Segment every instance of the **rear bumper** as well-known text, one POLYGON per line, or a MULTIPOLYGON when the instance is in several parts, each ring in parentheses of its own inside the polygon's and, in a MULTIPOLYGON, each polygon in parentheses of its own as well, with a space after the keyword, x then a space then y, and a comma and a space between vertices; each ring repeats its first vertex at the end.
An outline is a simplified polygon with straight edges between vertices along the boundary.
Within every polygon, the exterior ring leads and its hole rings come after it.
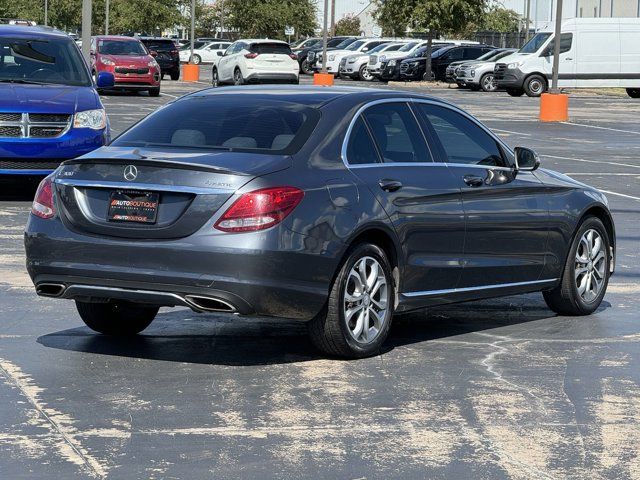
POLYGON ((296 82, 299 78, 297 73, 291 72, 252 72, 244 79, 248 82, 262 82, 264 81, 289 83, 296 82))
POLYGON ((172 240, 139 240, 99 237, 81 234, 70 229, 57 218, 46 221, 31 215, 25 233, 27 269, 35 285, 54 284, 62 286, 59 297, 64 298, 90 297, 93 301, 114 298, 165 306, 186 305, 198 311, 188 300, 188 296, 199 296, 229 304, 235 312, 247 315, 262 315, 307 321, 314 317, 324 306, 339 257, 305 252, 307 237, 292 232, 283 227, 256 234, 226 235, 210 234, 206 228, 189 237, 172 240))

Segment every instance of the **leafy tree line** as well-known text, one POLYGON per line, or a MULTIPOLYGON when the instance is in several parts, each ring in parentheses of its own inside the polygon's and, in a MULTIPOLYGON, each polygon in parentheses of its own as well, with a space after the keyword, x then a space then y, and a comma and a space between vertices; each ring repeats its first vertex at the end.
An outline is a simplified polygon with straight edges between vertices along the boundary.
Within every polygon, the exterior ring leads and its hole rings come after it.
MULTIPOLYGON (((293 26, 298 36, 311 35, 317 27, 316 22, 316 8, 314 0, 218 0, 212 4, 203 0, 196 0, 196 36, 211 36, 223 22, 225 29, 231 29, 241 36, 284 38, 284 26, 293 26)), ((110 0, 109 33, 154 33, 177 26, 189 29, 191 0, 110 0)), ((80 30, 81 24, 82 0, 49 0, 49 24, 58 28, 69 31, 80 30)), ((39 24, 44 24, 44 0, 0 0, 0 17, 19 18, 34 20, 39 24)), ((105 0, 93 0, 92 20, 94 33, 103 33, 105 21, 105 0)))

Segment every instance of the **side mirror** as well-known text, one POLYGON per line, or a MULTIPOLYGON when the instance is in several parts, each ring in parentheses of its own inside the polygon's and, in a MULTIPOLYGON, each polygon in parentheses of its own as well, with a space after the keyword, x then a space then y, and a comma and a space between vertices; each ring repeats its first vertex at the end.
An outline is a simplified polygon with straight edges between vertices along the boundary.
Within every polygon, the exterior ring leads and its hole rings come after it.
POLYGON ((149 52, 152 57, 154 57, 154 58, 158 56, 158 52, 153 50, 152 50, 149 52))
POLYGON ((223 52, 219 50, 216 52, 217 56, 223 57, 221 56, 223 56, 223 52))
POLYGON ((523 147, 515 147, 514 151, 515 157, 515 167, 516 171, 533 171, 537 169, 540 165, 540 161, 539 157, 537 153, 531 149, 523 147))
POLYGON ((115 84, 115 79, 114 75, 110 72, 106 72, 102 71, 104 72, 99 72, 97 76, 96 83, 97 88, 112 88, 115 84))

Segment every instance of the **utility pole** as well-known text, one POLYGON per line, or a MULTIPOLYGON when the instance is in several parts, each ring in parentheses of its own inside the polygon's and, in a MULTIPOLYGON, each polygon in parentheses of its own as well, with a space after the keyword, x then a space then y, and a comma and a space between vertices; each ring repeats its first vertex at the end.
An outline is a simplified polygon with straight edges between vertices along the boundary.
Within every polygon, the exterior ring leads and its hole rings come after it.
POLYGON ((562 8, 562 0, 557 0, 556 15, 554 42, 552 81, 552 87, 549 93, 559 94, 558 84, 559 66, 559 59, 561 43, 562 8))
POLYGON ((331 0, 331 27, 330 29, 332 38, 334 35, 335 37, 335 6, 336 0, 331 0))
POLYGON ((531 0, 526 0, 526 24, 525 29, 526 27, 525 38, 525 43, 529 42, 530 32, 530 14, 531 0))
POLYGON ((220 0, 220 38, 225 38, 224 35, 224 0, 220 0))
POLYGON ((82 51, 84 55, 88 65, 90 65, 91 35, 92 17, 92 0, 82 0, 82 51))
POLYGON ((323 50, 322 67, 321 72, 326 75, 327 71, 326 66, 327 60, 327 47, 328 31, 327 33, 328 25, 328 11, 329 5, 328 0, 324 0, 324 17, 323 40, 323 50))
POLYGON ((48 0, 44 0, 44 25, 47 26, 48 26, 48 0))
POLYGON ((110 4, 110 0, 105 0, 105 35, 109 35, 109 22, 110 4))
POLYGON ((195 22, 196 0, 191 0, 191 12, 190 43, 190 56, 189 63, 192 63, 193 59, 194 52, 195 22))

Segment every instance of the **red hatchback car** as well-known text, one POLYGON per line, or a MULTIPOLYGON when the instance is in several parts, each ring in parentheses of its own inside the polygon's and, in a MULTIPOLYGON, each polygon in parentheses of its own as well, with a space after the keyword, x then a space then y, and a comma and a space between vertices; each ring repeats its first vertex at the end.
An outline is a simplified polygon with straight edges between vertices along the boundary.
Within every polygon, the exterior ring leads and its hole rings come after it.
POLYGON ((104 71, 113 73, 115 77, 115 84, 114 88, 126 90, 147 90, 150 96, 159 96, 160 90, 161 70, 153 55, 154 52, 149 52, 142 42, 136 38, 121 36, 98 36, 92 37, 91 46, 91 66, 94 77, 100 72, 104 71))

